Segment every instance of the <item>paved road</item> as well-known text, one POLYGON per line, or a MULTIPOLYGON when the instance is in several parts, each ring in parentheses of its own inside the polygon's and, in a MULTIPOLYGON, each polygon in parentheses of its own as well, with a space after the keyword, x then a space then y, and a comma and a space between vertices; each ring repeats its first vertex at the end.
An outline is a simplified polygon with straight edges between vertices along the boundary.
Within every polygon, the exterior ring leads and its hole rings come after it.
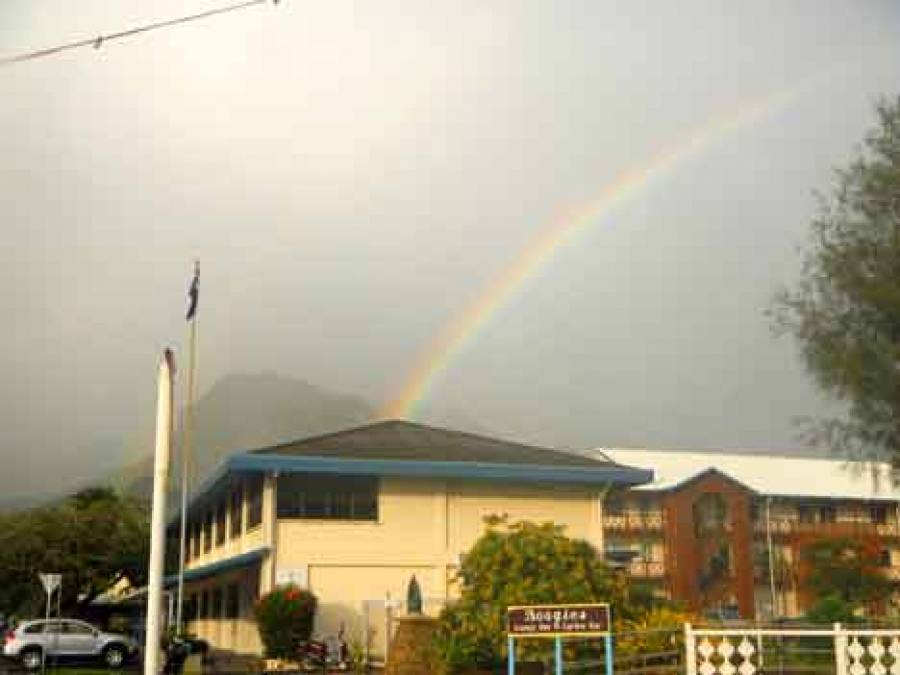
MULTIPOLYGON (((6 658, 0 655, 0 675, 29 675, 29 671, 24 670, 18 662, 6 658)), ((54 674, 59 673, 65 675, 67 667, 70 667, 76 670, 92 670, 103 671, 103 666, 96 664, 71 664, 71 666, 57 666, 51 669, 54 674)), ((118 671, 114 671, 116 675, 137 675, 140 670, 140 664, 133 662, 126 665, 118 671)), ((51 672, 50 667, 47 672, 51 672)))

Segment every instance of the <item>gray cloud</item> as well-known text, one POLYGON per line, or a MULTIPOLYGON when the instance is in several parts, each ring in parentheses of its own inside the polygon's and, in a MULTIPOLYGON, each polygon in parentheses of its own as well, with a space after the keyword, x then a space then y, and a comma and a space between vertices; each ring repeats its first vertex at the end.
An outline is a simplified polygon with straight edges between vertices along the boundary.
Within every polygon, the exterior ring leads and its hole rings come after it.
MULTIPOLYGON (((48 488, 60 473, 88 475, 111 458, 105 444, 142 425, 152 409, 155 361, 162 346, 184 341, 184 296, 193 257, 204 261, 200 374, 204 387, 226 372, 274 370, 379 401, 397 389, 421 348, 558 213, 586 201, 623 169, 720 110, 802 83, 833 64, 854 64, 850 75, 800 98, 783 113, 716 144, 586 231, 501 309, 438 382, 424 413, 456 410, 497 431, 552 444, 788 448, 795 444, 791 419, 824 409, 799 368, 791 345, 773 340, 761 312, 775 287, 797 275, 795 245, 801 242, 812 212, 811 190, 828 186, 832 167, 847 161, 872 118, 872 99, 897 87, 900 14, 891 2, 619 3, 589 1, 286 2, 0 71, 0 266, 6 280, 0 303, 7 324, 0 341, 9 381, 1 396, 0 455, 23 490, 48 488)), ((111 0, 85 0, 74 13, 63 0, 6 0, 0 8, 0 53, 11 53, 184 13, 184 2, 166 0, 127 6, 111 0)))

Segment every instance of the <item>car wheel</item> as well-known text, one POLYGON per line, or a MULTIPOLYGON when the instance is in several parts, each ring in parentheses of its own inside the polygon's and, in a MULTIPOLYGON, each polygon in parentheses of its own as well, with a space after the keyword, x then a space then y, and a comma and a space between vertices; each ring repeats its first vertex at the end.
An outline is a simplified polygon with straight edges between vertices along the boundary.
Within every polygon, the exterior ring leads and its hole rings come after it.
POLYGON ((124 663, 126 655, 124 648, 119 645, 111 645, 106 648, 103 653, 103 658, 106 665, 110 668, 120 668, 124 663))
POLYGON ((23 666, 29 670, 36 670, 40 668, 42 664, 42 653, 40 649, 31 648, 33 649, 27 649, 22 652, 20 657, 23 666))

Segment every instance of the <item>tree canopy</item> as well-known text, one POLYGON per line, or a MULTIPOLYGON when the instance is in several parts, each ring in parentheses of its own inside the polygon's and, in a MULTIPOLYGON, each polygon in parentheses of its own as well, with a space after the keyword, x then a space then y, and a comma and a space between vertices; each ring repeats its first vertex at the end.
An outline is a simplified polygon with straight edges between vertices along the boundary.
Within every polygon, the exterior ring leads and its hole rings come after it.
POLYGON ((804 544, 801 550, 801 566, 800 573, 802 586, 814 599, 813 614, 844 613, 867 609, 889 595, 891 584, 878 568, 881 551, 878 541, 872 538, 839 537, 835 538, 819 537, 804 544))
POLYGON ((496 665, 505 659, 506 608, 516 605, 607 602, 613 606, 617 620, 635 617, 645 607, 639 606, 647 598, 632 598, 625 575, 616 574, 605 565, 596 549, 587 541, 566 537, 563 527, 551 523, 537 524, 528 522, 508 523, 502 518, 488 519, 488 529, 464 557, 458 575, 461 591, 460 600, 442 613, 437 642, 439 659, 446 668, 476 665, 496 665))
POLYGON ((89 488, 55 504, 6 516, 0 523, 0 612, 35 615, 41 607, 45 596, 37 575, 41 572, 57 572, 63 574, 63 592, 62 603, 64 611, 73 612, 122 579, 127 579, 134 584, 142 584, 146 575, 149 544, 149 513, 144 504, 105 488, 89 488))
POLYGON ((900 467, 900 96, 892 100, 883 100, 876 106, 877 124, 865 138, 857 159, 838 172, 831 193, 820 195, 820 207, 804 252, 801 278, 792 289, 781 292, 773 305, 774 326, 797 339, 805 365, 821 389, 844 407, 845 413, 829 419, 815 421, 809 428, 812 442, 824 443, 856 459, 891 458, 895 467, 900 467))

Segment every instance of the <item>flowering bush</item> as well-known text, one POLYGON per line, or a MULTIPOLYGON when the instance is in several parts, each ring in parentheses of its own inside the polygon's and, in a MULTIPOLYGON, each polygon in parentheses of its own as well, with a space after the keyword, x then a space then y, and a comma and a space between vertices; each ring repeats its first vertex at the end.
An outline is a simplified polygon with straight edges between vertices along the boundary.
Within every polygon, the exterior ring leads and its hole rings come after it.
POLYGON ((617 656, 634 656, 656 654, 683 649, 684 623, 697 623, 700 619, 693 614, 662 604, 644 610, 632 618, 622 620, 616 627, 618 633, 615 645, 617 656))
POLYGON ((266 657, 287 659, 295 656, 299 642, 310 640, 317 606, 317 599, 312 593, 293 585, 289 585, 276 588, 258 600, 255 609, 255 614, 266 657))

